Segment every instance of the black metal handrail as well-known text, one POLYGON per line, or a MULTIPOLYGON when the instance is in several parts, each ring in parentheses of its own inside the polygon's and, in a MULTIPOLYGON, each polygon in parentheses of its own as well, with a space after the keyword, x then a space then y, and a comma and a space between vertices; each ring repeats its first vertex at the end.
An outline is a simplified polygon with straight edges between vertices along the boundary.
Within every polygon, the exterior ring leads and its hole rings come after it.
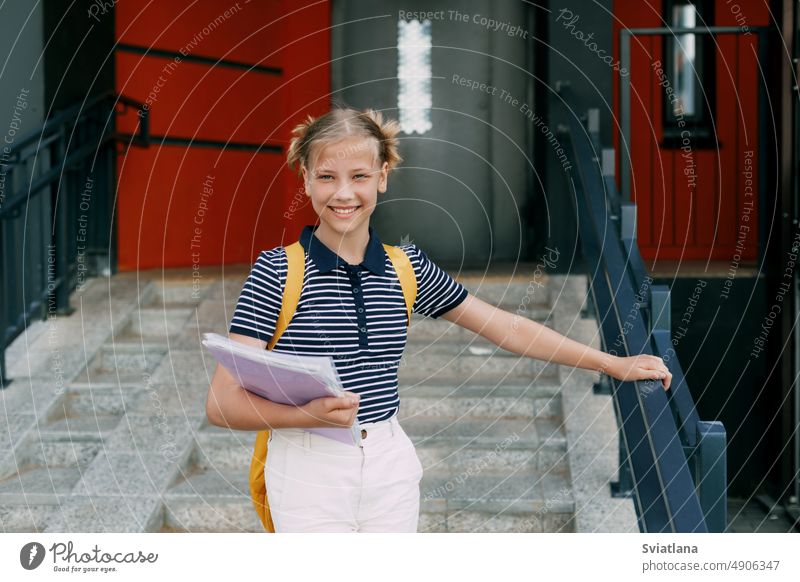
POLYGON ((5 355, 6 348, 32 321, 70 312, 69 294, 80 285, 82 279, 113 268, 115 252, 113 202, 116 185, 115 167, 116 143, 123 139, 129 144, 147 146, 150 140, 147 111, 142 103, 114 93, 104 93, 59 112, 47 120, 37 129, 16 140, 5 152, 1 168, 9 191, 0 208, 0 389, 8 385, 5 355), (115 134, 116 116, 126 113, 132 107, 138 112, 138 133, 132 137, 115 134))
MULTIPOLYGON (((577 175, 568 174, 578 220, 580 240, 589 275, 589 297, 600 327, 604 350, 624 356, 650 354, 662 357, 673 375, 671 387, 666 393, 658 381, 622 382, 604 376, 603 381, 612 396, 620 432, 620 480, 611 490, 634 498, 640 532, 725 532, 727 518, 725 430, 721 423, 700 421, 677 356, 672 347, 669 316, 669 288, 653 284, 639 253, 635 232, 635 205, 621 201, 613 179, 605 179, 598 162, 601 158, 597 123, 589 131, 577 117, 574 100, 567 85, 558 90, 568 117, 568 129, 564 131, 564 146, 574 163, 577 175)), ((588 116, 596 119, 597 111, 588 116)))

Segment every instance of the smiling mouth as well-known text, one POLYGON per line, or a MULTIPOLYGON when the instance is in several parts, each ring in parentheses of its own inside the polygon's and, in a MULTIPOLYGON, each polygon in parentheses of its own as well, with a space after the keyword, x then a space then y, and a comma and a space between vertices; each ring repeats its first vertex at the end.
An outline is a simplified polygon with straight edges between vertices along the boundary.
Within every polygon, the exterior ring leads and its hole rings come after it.
POLYGON ((332 207, 328 207, 338 216, 346 216, 354 214, 355 212, 361 206, 353 206, 355 207, 340 208, 332 207))

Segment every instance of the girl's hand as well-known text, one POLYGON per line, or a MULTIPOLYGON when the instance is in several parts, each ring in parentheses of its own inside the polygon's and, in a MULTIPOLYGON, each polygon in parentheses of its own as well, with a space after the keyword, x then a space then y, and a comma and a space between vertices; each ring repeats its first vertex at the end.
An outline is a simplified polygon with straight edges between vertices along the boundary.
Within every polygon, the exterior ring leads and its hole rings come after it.
POLYGON ((621 381, 630 381, 652 379, 658 379, 663 380, 663 387, 665 391, 669 388, 672 376, 667 367, 661 358, 655 356, 642 354, 642 355, 627 357, 615 357, 605 373, 621 381))
POLYGON ((304 413, 304 428, 333 427, 340 428, 352 426, 356 418, 360 397, 356 394, 349 392, 343 396, 337 397, 324 397, 315 399, 299 407, 304 413))

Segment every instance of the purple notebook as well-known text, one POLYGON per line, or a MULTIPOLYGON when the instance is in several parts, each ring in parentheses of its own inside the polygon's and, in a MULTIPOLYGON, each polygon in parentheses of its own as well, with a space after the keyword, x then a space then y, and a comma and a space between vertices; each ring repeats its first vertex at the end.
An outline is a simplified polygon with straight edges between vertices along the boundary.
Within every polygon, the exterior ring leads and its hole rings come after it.
MULTIPOLYGON (((276 403, 295 405, 302 405, 316 398, 340 395, 346 393, 331 358, 327 356, 298 356, 277 353, 249 346, 215 333, 205 333, 202 343, 220 364, 226 368, 248 391, 276 403)), ((360 429, 356 420, 350 428, 309 428, 304 430, 354 446, 360 444, 360 429)))

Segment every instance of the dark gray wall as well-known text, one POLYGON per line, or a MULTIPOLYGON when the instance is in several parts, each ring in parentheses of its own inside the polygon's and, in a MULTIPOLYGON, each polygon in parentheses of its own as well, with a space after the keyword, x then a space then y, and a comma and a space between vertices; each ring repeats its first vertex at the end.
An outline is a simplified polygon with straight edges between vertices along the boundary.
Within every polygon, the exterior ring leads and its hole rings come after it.
POLYGON ((764 277, 741 276, 734 280, 727 300, 720 300, 721 291, 728 280, 723 277, 705 277, 701 278, 654 279, 654 284, 665 284, 671 288, 671 317, 675 350, 685 374, 687 383, 701 419, 722 421, 728 437, 727 460, 729 495, 749 497, 767 484, 766 475, 775 467, 785 441, 780 442, 774 404, 778 378, 769 374, 774 362, 773 346, 756 358, 748 357, 761 330, 768 291, 764 277))
MULTIPOLYGON (((549 47, 543 45, 539 50, 545 50, 547 59, 547 85, 546 90, 547 123, 554 132, 566 119, 556 88, 558 82, 569 82, 578 104, 575 115, 583 115, 589 107, 597 107, 600 111, 601 144, 610 148, 612 137, 613 104, 612 99, 612 68, 575 36, 579 30, 584 36, 593 35, 589 43, 595 42, 598 50, 603 50, 610 55, 612 51, 612 0, 565 0, 558 2, 548 2, 549 11, 547 21, 549 47), (563 23, 571 21, 577 15, 577 20, 567 29, 563 23), (565 11, 562 15, 561 10, 572 11, 572 17, 565 11)), ((541 154, 547 159, 545 196, 547 200, 545 215, 538 218, 539 231, 544 230, 549 245, 559 248, 561 258, 558 271, 583 272, 572 199, 565 172, 549 144, 540 144, 541 154)))
POLYGON ((114 43, 114 10, 111 6, 104 13, 98 9, 99 4, 94 0, 76 0, 67 4, 60 0, 44 0, 44 34, 48 40, 44 62, 46 102, 55 111, 83 101, 87 97, 114 90, 114 59, 112 54, 114 43), (90 7, 94 7, 93 16, 88 15, 90 7))
POLYGON ((0 62, 0 140, 0 147, 7 144, 6 137, 14 141, 41 125, 44 113, 44 75, 43 64, 40 58, 43 45, 43 11, 40 3, 35 4, 25 0, 9 0, 0 7, 0 54, 3 58, 0 62))
POLYGON ((434 138, 453 142, 433 148, 425 136, 405 136, 402 148, 407 163, 390 181, 387 203, 375 213, 375 224, 392 243, 408 235, 443 263, 482 267, 492 262, 537 261, 547 245, 560 251, 556 272, 582 271, 573 206, 565 168, 571 164, 560 156, 558 129, 565 119, 556 90, 558 81, 570 83, 579 103, 578 115, 591 106, 601 110, 601 137, 604 145, 611 145, 612 109, 612 69, 595 52, 601 49, 611 54, 612 31, 611 0, 574 0, 563 2, 485 2, 481 0, 454 2, 373 2, 348 0, 333 3, 333 97, 355 107, 376 107, 396 116, 396 23, 399 10, 457 10, 471 17, 468 23, 434 20, 433 74, 444 78, 434 80, 434 138), (519 102, 513 105, 497 96, 454 87, 451 78, 455 72, 507 91, 519 102), (470 20, 476 14, 521 27, 526 33, 524 38, 510 36, 501 30, 489 32, 470 20), (590 47, 574 33, 579 30, 597 45, 590 47), (403 198, 423 198, 427 203, 398 202, 403 198))
POLYGON ((375 3, 361 0, 333 3, 333 101, 356 107, 381 109, 391 117, 397 117, 397 23, 400 11, 458 11, 468 17, 465 22, 447 12, 443 19, 432 18, 433 129, 425 134, 401 134, 401 154, 406 160, 389 179, 389 188, 372 220, 385 242, 396 244, 407 236, 443 265, 482 268, 496 262, 514 262, 532 259, 531 197, 535 194, 531 177, 538 169, 530 141, 530 125, 519 110, 521 102, 533 105, 531 6, 527 3, 481 0, 437 2, 419 0, 375 3), (480 24, 481 17, 518 27, 521 32, 513 35, 503 30, 490 30, 480 24), (454 75, 497 88, 494 94, 464 87, 454 82, 454 75), (501 99, 503 89, 520 102, 515 106, 501 99))

